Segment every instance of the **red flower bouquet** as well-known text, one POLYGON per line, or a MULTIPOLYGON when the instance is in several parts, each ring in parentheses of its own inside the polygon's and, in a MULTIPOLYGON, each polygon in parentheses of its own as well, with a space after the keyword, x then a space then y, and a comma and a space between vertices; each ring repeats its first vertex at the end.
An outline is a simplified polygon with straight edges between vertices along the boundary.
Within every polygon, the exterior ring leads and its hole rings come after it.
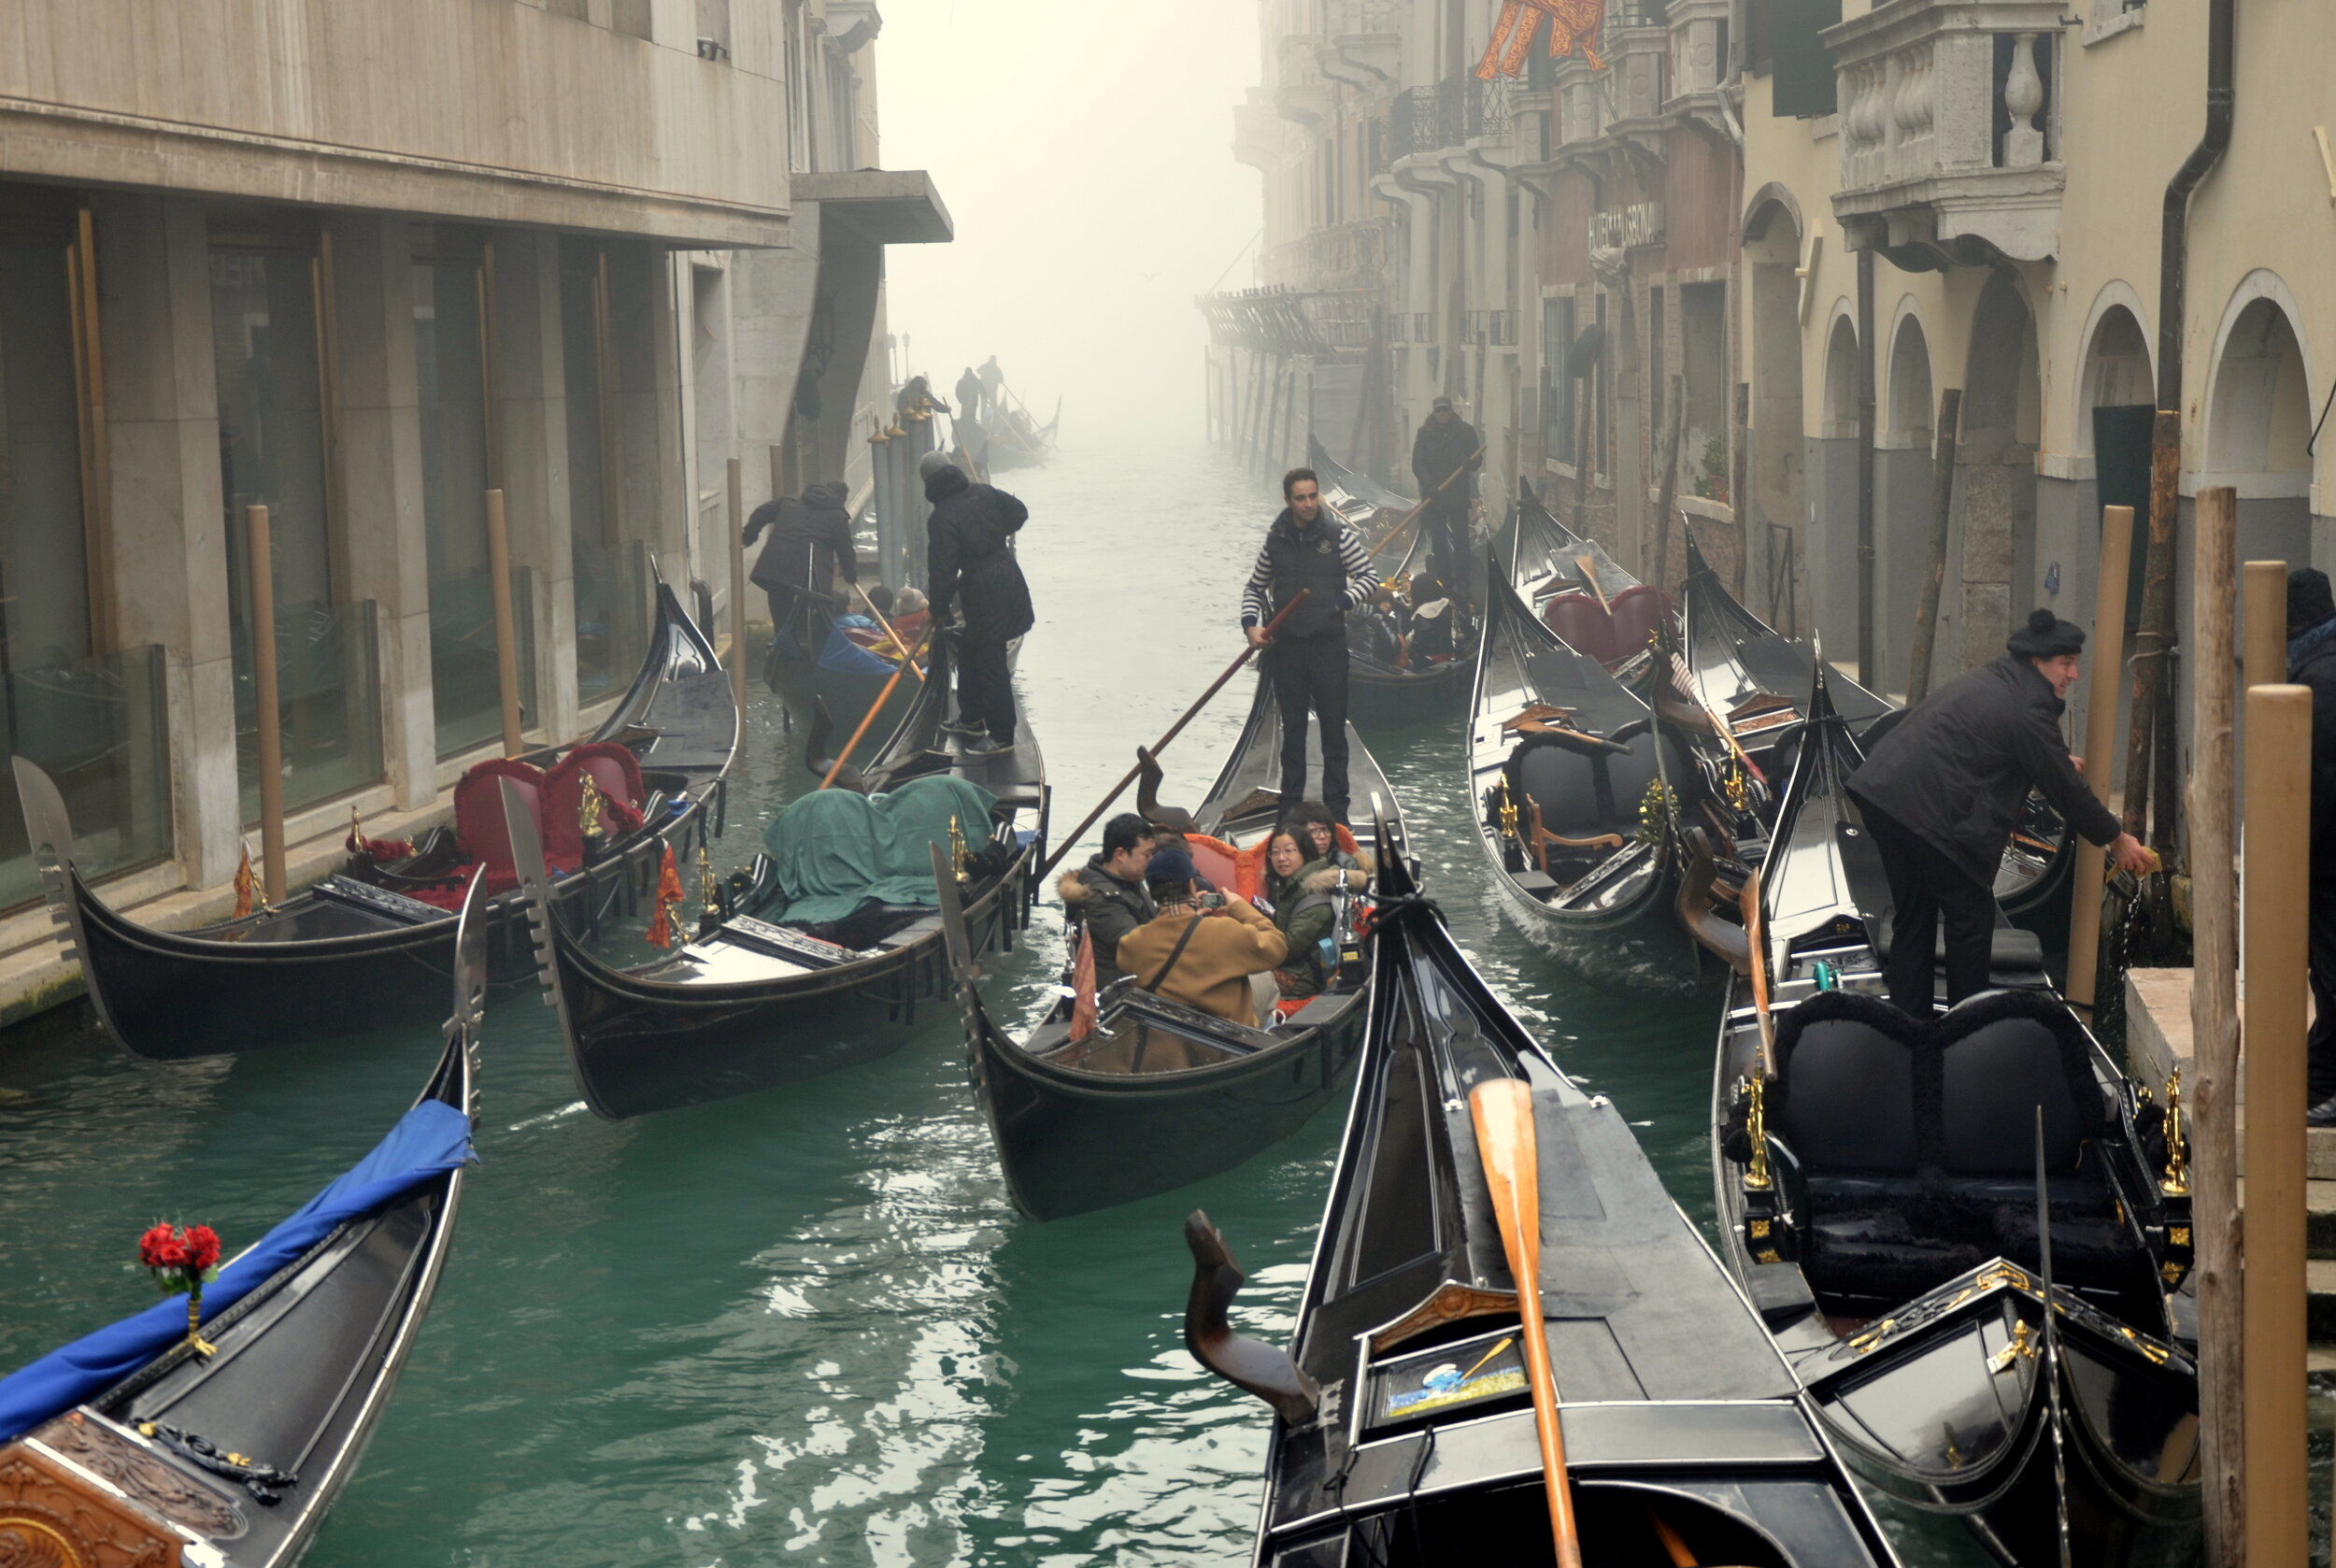
POLYGON ((205 1225, 183 1227, 159 1222, 140 1236, 139 1262, 150 1271, 160 1290, 166 1294, 185 1293, 190 1295, 188 1342, 199 1355, 209 1356, 214 1348, 199 1336, 202 1286, 217 1277, 221 1241, 215 1231, 205 1225))

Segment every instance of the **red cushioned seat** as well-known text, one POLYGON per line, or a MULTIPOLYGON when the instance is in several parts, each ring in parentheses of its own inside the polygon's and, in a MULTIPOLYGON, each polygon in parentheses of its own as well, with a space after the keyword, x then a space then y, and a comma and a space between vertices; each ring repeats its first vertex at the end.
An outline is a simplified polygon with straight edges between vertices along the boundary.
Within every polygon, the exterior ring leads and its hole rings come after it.
POLYGON ((509 777, 537 820, 539 833, 542 820, 540 799, 545 778, 543 771, 529 763, 513 759, 491 759, 470 768, 453 789, 458 846, 469 860, 486 865, 488 893, 492 894, 516 887, 517 877, 498 780, 509 777))
POLYGON ((1615 658, 1627 658, 1649 646, 1669 609, 1662 596, 1654 587, 1640 583, 1617 593, 1609 600, 1615 658))
POLYGON ((572 748, 545 776, 540 822, 548 865, 554 870, 574 870, 582 864, 581 815, 584 779, 590 776, 603 798, 602 830, 605 840, 613 840, 638 827, 647 792, 636 756, 626 747, 611 742, 595 742, 572 748))
POLYGON ((1602 663, 1613 663, 1617 656, 1614 621, 1605 606, 1588 594, 1568 592, 1549 601, 1542 617, 1551 630, 1575 650, 1602 663))

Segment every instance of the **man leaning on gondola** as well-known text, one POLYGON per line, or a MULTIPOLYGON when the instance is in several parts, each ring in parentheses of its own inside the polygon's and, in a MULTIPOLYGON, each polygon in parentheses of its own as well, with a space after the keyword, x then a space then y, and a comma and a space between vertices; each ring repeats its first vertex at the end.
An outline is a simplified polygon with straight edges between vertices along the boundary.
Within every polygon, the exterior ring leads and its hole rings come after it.
POLYGON ((1368 601, 1380 583, 1360 539, 1351 527, 1322 506, 1316 472, 1299 467, 1284 477, 1285 507, 1269 528, 1243 595, 1242 623, 1274 687, 1282 723, 1280 797, 1287 803, 1306 798, 1308 715, 1312 713, 1321 725, 1322 799, 1341 822, 1348 820, 1350 794, 1346 721, 1349 674, 1346 612, 1368 601), (1308 595, 1269 641, 1263 628, 1303 590, 1308 595))
POLYGON ((1890 999, 1902 1010, 1927 1021, 1934 1013, 1934 942, 1942 919, 1948 1005, 1987 989, 1995 915, 1994 878, 2015 821, 2031 788, 2087 841, 2107 847, 2111 860, 2126 872, 2146 871, 2154 860, 2087 787, 2058 729, 2066 694, 2077 681, 2084 631, 2041 608, 2008 641, 2006 655, 1949 683, 1914 708, 1879 742, 1847 784, 1881 859, 1895 906, 1886 969, 1890 999))

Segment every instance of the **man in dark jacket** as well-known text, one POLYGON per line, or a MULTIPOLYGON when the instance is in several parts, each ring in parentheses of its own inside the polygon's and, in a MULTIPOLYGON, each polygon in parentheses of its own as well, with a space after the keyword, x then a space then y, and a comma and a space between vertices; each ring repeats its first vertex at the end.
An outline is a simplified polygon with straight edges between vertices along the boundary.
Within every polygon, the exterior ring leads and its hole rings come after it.
POLYGON ((1348 674, 1346 612, 1370 600, 1380 582, 1356 531, 1321 506, 1318 475, 1302 467, 1284 476, 1285 507, 1269 529, 1243 595, 1242 623, 1252 646, 1266 649, 1261 661, 1279 705, 1282 731, 1280 797, 1290 804, 1306 798, 1308 711, 1319 720, 1323 800, 1342 822, 1349 812, 1348 749, 1346 730, 1348 674), (1309 595, 1269 643, 1263 627, 1303 590, 1309 595))
POLYGON ((1993 881, 2013 824, 2030 790, 2038 790, 2076 833, 2107 849, 2120 870, 2148 870, 2154 859, 2087 789, 2058 727, 2066 693, 2076 682, 2085 633, 2041 608, 2007 641, 2007 655, 1948 684, 1913 709, 1877 746, 1847 784, 1879 853, 1895 905, 1887 973, 1891 1001, 1918 1019, 1933 1017, 1933 957, 1938 925, 1944 917, 1948 1005, 1987 989, 1995 906, 1993 881))
POLYGON ((955 417, 960 422, 972 423, 979 421, 982 397, 982 383, 975 370, 968 365, 954 388, 959 406, 955 417))
POLYGON ((933 451, 920 460, 919 474, 933 509, 928 522, 929 603, 934 625, 946 624, 953 606, 961 609, 964 624, 957 648, 959 715, 948 731, 976 737, 965 748, 966 755, 984 756, 1013 750, 1017 725, 1006 644, 1032 629, 1034 619, 1029 590, 1007 541, 1027 521, 1028 509, 1016 496, 985 484, 976 484, 943 453, 933 451))
POLYGON ((1466 584, 1472 561, 1466 544, 1475 472, 1481 465, 1481 440, 1474 427, 1458 417, 1450 398, 1439 396, 1416 435, 1411 461, 1412 472, 1425 504, 1420 524, 1427 532, 1439 575, 1449 584, 1466 584))
POLYGON ((749 580, 765 591, 780 656, 793 658, 806 657, 799 634, 804 613, 814 606, 832 606, 830 590, 836 575, 856 585, 857 563, 845 485, 832 482, 809 485, 799 498, 782 498, 757 506, 743 532, 744 546, 751 548, 766 528, 770 532, 749 574, 749 580))
POLYGON ((1146 884, 1146 869, 1153 855, 1155 841, 1150 825, 1136 813, 1121 813, 1105 822, 1101 850, 1077 870, 1064 873, 1057 885, 1067 912, 1075 919, 1093 940, 1097 989, 1106 986, 1125 973, 1117 964, 1118 944, 1123 936, 1157 917, 1158 911, 1146 884))
POLYGON ((2290 573, 2287 596, 2287 679, 2313 691, 2310 842, 2309 972, 2315 1017, 2309 1035, 2308 1124, 2316 1127, 2336 1126, 2336 602, 2328 575, 2311 567, 2290 573))

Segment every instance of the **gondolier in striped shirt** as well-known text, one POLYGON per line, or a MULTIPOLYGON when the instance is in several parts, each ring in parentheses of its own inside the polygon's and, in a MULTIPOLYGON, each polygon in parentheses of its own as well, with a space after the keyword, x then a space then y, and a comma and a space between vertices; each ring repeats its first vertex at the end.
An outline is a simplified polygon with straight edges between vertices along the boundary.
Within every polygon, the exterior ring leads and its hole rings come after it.
POLYGON ((1306 799, 1308 712, 1321 723, 1322 780, 1319 795, 1341 822, 1348 820, 1350 809, 1346 734, 1348 663, 1346 612, 1367 602, 1380 582, 1357 532, 1322 506, 1316 472, 1302 466, 1284 476, 1285 507, 1269 528, 1243 595, 1242 622, 1275 689, 1282 724, 1280 796, 1286 803, 1306 799), (1262 628, 1303 590, 1309 595, 1269 642, 1262 628))

